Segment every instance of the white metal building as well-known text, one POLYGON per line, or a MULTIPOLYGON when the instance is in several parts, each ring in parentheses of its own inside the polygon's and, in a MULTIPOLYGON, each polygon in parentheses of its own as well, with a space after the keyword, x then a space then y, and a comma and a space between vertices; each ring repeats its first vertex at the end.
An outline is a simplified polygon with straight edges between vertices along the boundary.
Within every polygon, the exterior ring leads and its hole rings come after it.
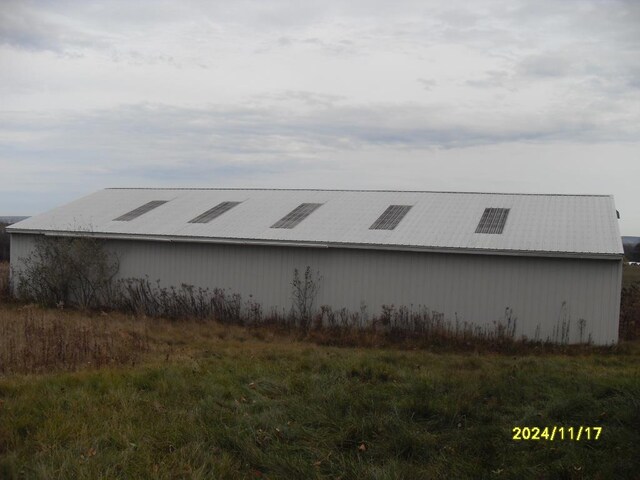
POLYGON ((359 311, 364 303, 372 316, 379 313, 382 305, 426 307, 449 318, 486 326, 502 320, 508 307, 517 319, 516 336, 550 339, 561 318, 573 320, 570 342, 579 342, 578 321, 583 325, 582 340, 589 336, 597 345, 617 342, 623 251, 613 196, 598 195, 543 195, 443 192, 226 189, 106 189, 11 226, 11 264, 20 269, 20 259, 30 254, 36 235, 96 235, 109 240, 107 245, 120 255, 120 277, 159 279, 164 286, 185 284, 226 290, 261 303, 264 310, 288 308, 291 304, 291 282, 294 269, 304 270, 307 265, 323 276, 316 304, 359 311))

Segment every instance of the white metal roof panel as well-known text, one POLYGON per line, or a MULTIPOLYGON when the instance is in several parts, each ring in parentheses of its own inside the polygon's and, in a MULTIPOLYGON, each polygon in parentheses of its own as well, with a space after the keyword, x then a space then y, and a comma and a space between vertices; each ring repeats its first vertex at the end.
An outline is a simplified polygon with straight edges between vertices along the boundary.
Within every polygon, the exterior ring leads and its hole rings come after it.
POLYGON ((101 235, 146 238, 166 237, 174 240, 197 241, 245 241, 259 243, 315 243, 330 246, 373 247, 401 249, 414 248, 437 250, 459 249, 480 252, 582 254, 621 256, 623 252, 613 197, 605 195, 554 195, 442 192, 233 189, 232 189, 105 189, 42 214, 31 217, 8 228, 14 232, 90 232, 101 235), (475 232, 485 208, 509 208, 510 212, 502 234, 481 234, 475 232), (413 206, 394 230, 377 230, 369 228, 390 205, 408 205, 413 206), (292 229, 270 228, 278 221, 302 203, 318 203, 322 204, 302 222, 292 229), (208 223, 188 223, 195 217, 222 202, 242 202, 208 223), (130 221, 122 222, 114 219, 146 203, 163 199, 168 202, 130 221))

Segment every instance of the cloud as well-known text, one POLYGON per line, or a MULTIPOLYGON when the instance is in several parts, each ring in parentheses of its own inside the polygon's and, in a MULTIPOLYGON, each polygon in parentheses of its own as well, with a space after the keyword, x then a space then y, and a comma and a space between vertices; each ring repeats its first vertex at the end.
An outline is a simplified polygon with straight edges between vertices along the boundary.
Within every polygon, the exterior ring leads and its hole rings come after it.
POLYGON ((144 104, 80 113, 53 114, 46 116, 8 111, 0 116, 3 126, 0 130, 0 158, 8 159, 13 156, 35 160, 39 157, 51 164, 99 165, 115 174, 135 165, 143 169, 155 166, 180 169, 188 165, 189 170, 197 173, 197 165, 252 165, 258 172, 260 164, 272 170, 291 168, 292 163, 315 157, 320 153, 387 147, 402 149, 455 148, 516 142, 606 142, 635 140, 639 133, 637 127, 617 129, 616 119, 608 118, 609 125, 602 125, 596 112, 610 110, 610 103, 592 105, 593 113, 553 111, 538 113, 495 112, 493 116, 486 116, 480 111, 461 116, 447 110, 446 105, 435 106, 391 104, 347 105, 330 96, 326 98, 307 92, 283 92, 281 96, 266 97, 252 107, 220 105, 203 108, 190 108, 156 104, 144 104), (281 104, 282 98, 298 100, 313 107, 306 111, 281 104))
POLYGON ((567 55, 562 55, 556 54, 537 55, 527 57, 521 62, 520 66, 523 74, 528 76, 541 77, 564 77, 575 71, 576 60, 567 55))
POLYGON ((511 90, 515 89, 513 80, 513 76, 509 71, 503 70, 487 70, 483 76, 472 80, 465 80, 464 85, 472 87, 483 88, 503 88, 511 90))
POLYGON ((433 79, 421 78, 417 79, 417 81, 422 85, 424 89, 428 91, 433 89, 433 87, 437 86, 437 81, 433 79))
POLYGON ((71 54, 70 49, 78 49, 102 47, 107 45, 108 39, 101 35, 88 31, 63 14, 52 11, 42 11, 27 2, 6 0, 0 8, 0 43, 20 49, 35 51, 48 51, 71 54))

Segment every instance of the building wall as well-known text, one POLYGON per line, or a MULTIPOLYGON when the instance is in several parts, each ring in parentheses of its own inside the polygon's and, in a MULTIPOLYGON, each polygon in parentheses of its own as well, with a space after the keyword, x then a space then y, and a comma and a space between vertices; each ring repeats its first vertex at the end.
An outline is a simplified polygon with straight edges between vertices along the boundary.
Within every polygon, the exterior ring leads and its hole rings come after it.
MULTIPOLYGON (((236 245, 110 240, 108 244, 120 257, 122 278, 148 276, 151 281, 158 279, 166 286, 184 283, 211 288, 218 287, 260 303, 266 313, 272 308, 289 310, 291 303, 291 283, 295 267, 302 272, 308 264, 322 276, 316 304, 359 311, 363 303, 370 315, 379 315, 382 305, 424 307, 444 314, 446 319, 490 327, 505 318, 505 309, 510 308, 517 319, 516 335, 550 340, 564 319, 571 321, 570 342, 580 342, 578 321, 584 318, 583 341, 590 336, 596 344, 617 342, 622 262, 617 260, 568 259, 343 249, 236 245)), ((34 247, 31 235, 13 234, 11 254, 13 266, 34 247)))

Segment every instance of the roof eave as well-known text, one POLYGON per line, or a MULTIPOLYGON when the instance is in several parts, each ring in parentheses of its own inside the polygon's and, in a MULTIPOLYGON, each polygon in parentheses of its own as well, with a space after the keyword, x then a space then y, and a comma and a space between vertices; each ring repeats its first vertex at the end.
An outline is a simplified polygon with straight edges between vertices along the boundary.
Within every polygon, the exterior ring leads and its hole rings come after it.
POLYGON ((528 250, 508 250, 481 248, 451 247, 420 246, 406 245, 359 243, 281 240, 268 240, 240 238, 201 237, 168 235, 129 234, 102 232, 54 231, 50 230, 22 229, 7 227, 7 233, 30 234, 49 236, 82 236, 118 240, 158 241, 163 242, 198 243, 273 246, 304 247, 313 248, 341 248, 375 250, 407 251, 418 252, 484 255, 514 256, 589 259, 623 260, 624 253, 572 252, 528 250))

